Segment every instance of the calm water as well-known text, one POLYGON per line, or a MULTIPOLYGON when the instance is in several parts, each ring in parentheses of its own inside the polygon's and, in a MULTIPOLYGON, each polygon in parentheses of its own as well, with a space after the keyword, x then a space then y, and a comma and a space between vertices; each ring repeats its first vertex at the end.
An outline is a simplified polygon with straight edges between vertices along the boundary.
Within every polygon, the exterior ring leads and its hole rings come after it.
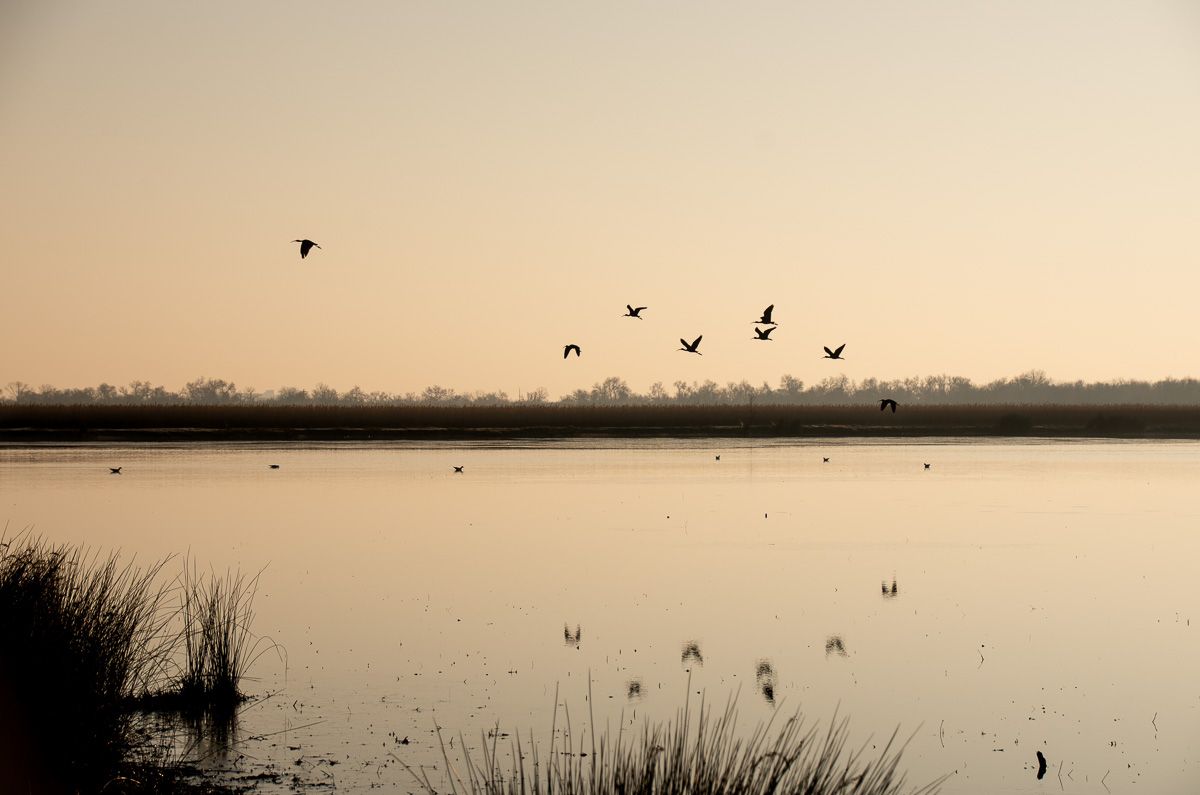
POLYGON ((272 696, 244 710, 234 751, 211 762, 253 774, 270 768, 304 782, 411 792, 413 780, 389 755, 442 771, 433 722, 473 744, 491 727, 548 737, 556 685, 577 729, 586 716, 589 675, 598 725, 672 716, 690 689, 720 703, 734 696, 747 729, 780 709, 826 720, 836 711, 851 718, 855 738, 915 732, 904 763, 913 784, 954 772, 943 792, 1200 792, 1200 568, 1200 443, 836 443, 743 445, 719 442, 504 445, 136 446, 0 449, 0 519, 12 531, 29 526, 49 539, 123 551, 145 561, 182 552, 215 569, 262 570, 255 627, 287 650, 261 657, 248 690, 272 696), (1047 781, 1035 781, 1037 749, 1051 761, 1047 781))

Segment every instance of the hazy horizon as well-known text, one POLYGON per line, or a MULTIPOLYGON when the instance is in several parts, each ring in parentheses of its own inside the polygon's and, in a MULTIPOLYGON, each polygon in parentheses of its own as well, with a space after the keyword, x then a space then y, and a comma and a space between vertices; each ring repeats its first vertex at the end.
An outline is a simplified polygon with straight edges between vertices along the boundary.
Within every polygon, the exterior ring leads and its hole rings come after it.
POLYGON ((316 3, 187 6, 17 3, 0 12, 0 166, 18 188, 4 194, 5 379, 42 383, 184 383, 202 372, 261 387, 318 382, 402 392, 440 383, 464 390, 571 392, 619 371, 640 389, 656 381, 772 381, 787 371, 810 383, 837 372, 854 379, 952 371, 981 382, 1036 367, 1064 380, 1155 379, 1196 373, 1182 354, 1200 346, 1193 297, 1200 287, 1193 223, 1200 208, 1200 15, 1185 2, 971 3, 607 7, 364 3, 352 14, 316 3), (752 321, 772 302, 780 325, 771 343, 753 342, 752 321), (702 335, 702 357, 679 354, 677 338, 702 335), (845 363, 821 362, 821 346, 847 343, 845 363), (291 239, 308 237, 322 245, 302 261, 291 239), (649 306, 643 321, 621 318, 626 303, 649 306), (582 345, 582 358, 561 359, 568 341, 582 345))

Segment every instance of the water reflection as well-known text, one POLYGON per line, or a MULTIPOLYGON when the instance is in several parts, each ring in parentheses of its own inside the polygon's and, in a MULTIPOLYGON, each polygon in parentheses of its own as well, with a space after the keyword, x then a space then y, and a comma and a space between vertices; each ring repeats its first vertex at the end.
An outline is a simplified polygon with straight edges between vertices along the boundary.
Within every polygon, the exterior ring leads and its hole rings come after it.
POLYGON ((828 638, 825 645, 825 651, 827 656, 834 653, 845 658, 848 654, 843 639, 839 636, 834 635, 828 638))
POLYGON ((235 709, 192 711, 181 711, 170 709, 151 709, 134 715, 134 730, 143 740, 147 751, 163 754, 187 763, 201 763, 211 765, 220 765, 228 762, 235 747, 239 742, 239 711, 235 709))
POLYGON ((770 661, 765 659, 758 661, 756 669, 756 687, 763 696, 767 703, 771 705, 775 705, 776 674, 770 661))
POLYGON ((582 635, 580 626, 578 624, 573 633, 572 633, 567 624, 564 624, 563 632, 565 645, 572 645, 579 649, 582 635))
POLYGON ((682 645, 681 658, 681 663, 686 664, 690 661, 694 661, 696 664, 703 665, 704 662, 699 645, 696 641, 687 641, 682 645))
POLYGON ((642 685, 639 679, 635 679, 628 681, 626 686, 627 690, 627 696, 628 700, 632 701, 641 697, 642 693, 642 685))
POLYGON ((893 577, 890 587, 890 590, 885 580, 881 585, 881 593, 884 598, 895 598, 898 594, 898 585, 895 577, 893 577))

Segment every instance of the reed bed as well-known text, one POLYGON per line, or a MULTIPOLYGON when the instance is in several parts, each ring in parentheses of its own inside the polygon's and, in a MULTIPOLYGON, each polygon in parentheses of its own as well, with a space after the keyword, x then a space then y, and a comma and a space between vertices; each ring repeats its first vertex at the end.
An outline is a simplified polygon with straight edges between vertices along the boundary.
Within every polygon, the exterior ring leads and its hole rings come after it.
POLYGON ((248 627, 256 578, 166 579, 162 573, 169 559, 142 566, 67 545, 55 545, 23 533, 12 540, 0 540, 0 772, 19 791, 41 792, 137 791, 136 783, 169 780, 172 770, 146 760, 161 759, 154 737, 146 732, 141 710, 172 705, 176 709, 235 703, 243 698, 238 686, 257 648, 248 627), (189 626, 197 628, 202 641, 194 659, 188 652, 180 663, 180 646, 187 647, 189 626), (186 677, 194 670, 204 674, 194 681, 186 677), (183 606, 176 606, 174 596, 183 595, 183 606))
POLYGON ((1157 436, 1194 438, 1200 436, 1200 405, 901 405, 897 413, 879 411, 877 401, 851 405, 496 405, 492 406, 368 405, 153 405, 149 406, 0 404, 0 437, 11 440, 132 438, 277 439, 302 438, 458 438, 474 436, 562 436, 585 435, 640 436, 732 435, 792 437, 865 436, 897 437, 951 435, 994 436, 1060 435, 1067 436, 1157 436))
POLYGON ((849 745, 848 720, 835 718, 824 733, 797 712, 777 726, 774 719, 756 727, 747 737, 739 733, 732 700, 717 714, 701 700, 695 715, 688 700, 672 721, 656 724, 647 722, 638 736, 606 731, 597 736, 594 726, 585 735, 572 735, 568 712, 560 742, 557 727, 557 695, 549 749, 543 757, 531 732, 527 746, 518 739, 511 741, 509 754, 498 753, 498 730, 482 737, 479 749, 473 752, 460 740, 461 764, 454 764, 443 741, 441 747, 446 772, 441 790, 424 771, 405 766, 429 795, 447 791, 456 795, 662 795, 786 795, 933 795, 945 778, 923 786, 909 787, 899 766, 904 747, 894 732, 878 751, 868 757, 866 745, 856 749, 849 745))

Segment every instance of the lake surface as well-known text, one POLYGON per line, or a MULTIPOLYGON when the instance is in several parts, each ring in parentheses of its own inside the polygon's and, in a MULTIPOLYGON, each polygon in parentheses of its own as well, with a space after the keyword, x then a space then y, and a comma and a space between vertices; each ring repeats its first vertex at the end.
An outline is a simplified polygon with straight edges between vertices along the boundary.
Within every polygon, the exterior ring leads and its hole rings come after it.
POLYGON ((578 736, 587 719, 589 679, 597 727, 640 726, 643 720, 668 718, 699 692, 719 707, 734 697, 744 727, 799 709, 814 720, 848 715, 855 742, 913 735, 902 764, 914 785, 952 772, 942 792, 1107 792, 1186 793, 1200 791, 1200 622, 1200 444, 1192 442, 754 442, 619 442, 31 447, 0 449, 0 517, 11 535, 28 526, 47 538, 151 559, 187 553, 201 566, 261 573, 254 627, 287 651, 262 655, 245 689, 269 697, 243 710, 233 751, 208 756, 208 764, 247 773, 278 772, 260 790, 281 792, 297 783, 400 792, 418 789, 394 756, 442 781, 444 770, 434 726, 475 746, 490 728, 548 739, 557 689, 578 736), (1038 749, 1050 760, 1046 781, 1035 780, 1038 749))

